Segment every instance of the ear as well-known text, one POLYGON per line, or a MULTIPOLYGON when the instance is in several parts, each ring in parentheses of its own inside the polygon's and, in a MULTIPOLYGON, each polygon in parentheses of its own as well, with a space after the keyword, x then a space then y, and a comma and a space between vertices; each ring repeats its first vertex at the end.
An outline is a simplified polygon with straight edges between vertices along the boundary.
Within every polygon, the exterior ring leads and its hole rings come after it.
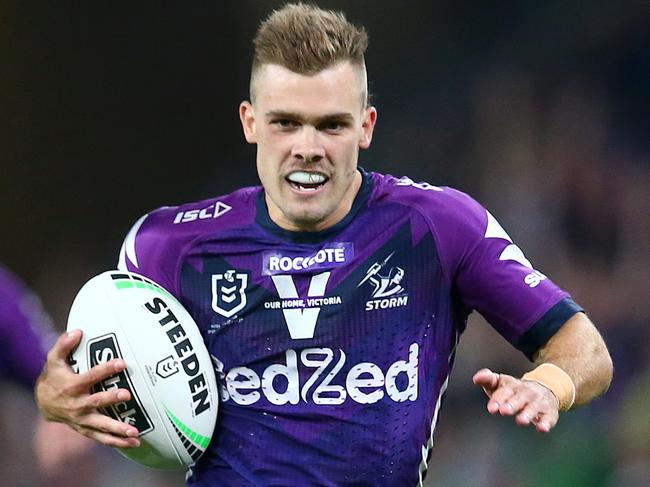
POLYGON ((248 143, 253 144, 257 143, 256 130, 256 123, 253 105, 248 101, 243 101, 239 107, 239 114, 245 138, 248 143))
POLYGON ((361 137, 359 140, 359 147, 362 149, 366 149, 370 146, 375 125, 377 118, 377 111, 375 107, 370 107, 365 110, 364 119, 362 123, 362 128, 361 137))

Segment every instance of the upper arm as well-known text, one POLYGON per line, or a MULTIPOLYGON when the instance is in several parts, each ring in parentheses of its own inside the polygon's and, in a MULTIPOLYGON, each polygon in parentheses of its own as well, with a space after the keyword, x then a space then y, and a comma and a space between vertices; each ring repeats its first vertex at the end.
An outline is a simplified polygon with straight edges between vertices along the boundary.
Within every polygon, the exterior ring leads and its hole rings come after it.
POLYGON ((587 353, 597 353, 606 349, 603 339, 598 331, 586 314, 581 312, 575 314, 569 318, 557 332, 547 340, 547 341, 533 356, 535 363, 539 363, 572 357, 576 358, 587 353))
POLYGON ((43 308, 39 298, 14 276, 0 267, 0 341, 3 345, 3 352, 0 356, 0 374, 29 388, 33 386, 45 362, 46 350, 54 343, 56 336, 51 320, 43 308))
POLYGON ((582 310, 569 295, 533 266, 499 223, 485 208, 467 195, 445 187, 444 193, 437 193, 438 205, 434 207, 431 215, 436 234, 443 266, 447 268, 453 287, 464 305, 470 309, 479 311, 493 327, 513 345, 530 358, 571 316, 582 310))

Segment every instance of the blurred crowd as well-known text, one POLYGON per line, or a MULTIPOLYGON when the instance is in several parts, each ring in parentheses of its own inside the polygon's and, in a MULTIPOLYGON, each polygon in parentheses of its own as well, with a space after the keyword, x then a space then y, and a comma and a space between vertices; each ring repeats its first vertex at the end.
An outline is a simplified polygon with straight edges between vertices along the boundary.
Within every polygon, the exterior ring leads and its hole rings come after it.
MULTIPOLYGON (((370 83, 380 115, 373 148, 360 156, 363 167, 441 185, 449 184, 470 193, 495 215, 535 266, 573 294, 602 332, 613 356, 615 376, 609 393, 588 407, 563 415, 555 431, 546 437, 517 427, 510 420, 493 418, 486 412, 483 392, 472 385, 471 376, 481 366, 520 374, 530 365, 474 313, 462 340, 435 436, 436 440, 425 486, 635 487, 648 485, 650 474, 650 200, 650 9, 645 2, 596 2, 584 13, 579 2, 527 2, 495 12, 489 7, 458 7, 452 2, 408 2, 402 11, 391 2, 319 3, 325 6, 345 9, 353 20, 368 26, 371 40, 368 61, 370 83), (395 26, 385 21, 392 8, 399 9, 391 15, 403 38, 395 40, 395 26)), ((23 277, 40 296, 61 331, 73 296, 87 277, 114 266, 120 240, 136 216, 150 208, 140 208, 134 196, 133 208, 117 215, 122 221, 112 223, 111 243, 90 248, 64 239, 27 265, 27 259, 5 262, 23 277)), ((32 441, 36 412, 30 392, 5 382, 0 387, 0 442, 12 453, 0 456, 1 484, 15 486, 46 485, 37 470, 24 467, 34 463, 32 441)), ((182 485, 183 473, 161 475, 129 463, 109 448, 95 447, 91 461, 69 466, 68 472, 79 487, 162 486, 182 485)), ((200 183, 185 192, 193 199, 234 190, 242 176, 224 177, 224 161, 204 165, 200 183)), ((258 23, 249 20, 263 15, 280 2, 244 2, 233 21, 248 38, 258 23)), ((160 206, 180 201, 164 187, 159 194, 149 188, 149 200, 160 206)), ((252 166, 252 153, 237 149, 223 149, 241 160, 238 164, 252 166)), ((241 184, 257 184, 252 169, 242 172, 254 178, 241 184)), ((242 138, 227 143, 231 146, 245 145, 242 138)), ((236 124, 236 106, 232 106, 232 123, 236 124)), ((157 169, 158 161, 143 163, 157 169)), ((74 219, 72 212, 58 218, 74 219)), ((246 77, 246 62, 240 70, 246 77)))

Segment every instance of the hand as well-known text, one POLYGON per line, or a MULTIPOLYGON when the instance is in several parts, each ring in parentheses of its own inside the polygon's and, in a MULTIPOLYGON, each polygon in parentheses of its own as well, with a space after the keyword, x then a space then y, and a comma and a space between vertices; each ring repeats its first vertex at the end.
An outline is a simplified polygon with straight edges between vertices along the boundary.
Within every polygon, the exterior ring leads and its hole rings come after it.
POLYGON ((487 404, 487 409, 490 414, 505 416, 515 416, 515 422, 520 426, 534 425, 539 433, 547 433, 556 425, 559 418, 559 402, 551 390, 535 382, 529 381, 524 381, 508 375, 496 373, 488 369, 482 369, 473 376, 473 383, 482 387, 490 398, 487 404))
POLYGON ((139 446, 138 432, 135 427, 113 419, 101 413, 98 409, 129 400, 131 396, 129 390, 121 389, 92 393, 92 386, 104 379, 127 368, 123 359, 115 359, 96 366, 84 373, 75 374, 66 359, 79 343, 81 338, 81 330, 75 330, 64 334, 59 338, 48 354, 46 365, 37 382, 35 392, 38 405, 45 419, 65 423, 84 435, 108 446, 126 448, 139 446))

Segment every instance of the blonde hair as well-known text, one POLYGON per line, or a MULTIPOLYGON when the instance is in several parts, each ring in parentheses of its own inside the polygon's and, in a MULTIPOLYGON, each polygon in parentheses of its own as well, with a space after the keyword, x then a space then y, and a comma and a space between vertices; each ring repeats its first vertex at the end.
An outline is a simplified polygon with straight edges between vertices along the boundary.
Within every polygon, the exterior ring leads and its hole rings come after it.
POLYGON ((368 45, 368 35, 362 26, 358 27, 350 23, 342 12, 321 9, 312 5, 299 3, 289 4, 274 12, 262 22, 253 40, 254 50, 251 79, 251 99, 253 99, 253 80, 258 69, 265 64, 277 64, 299 74, 312 75, 343 61, 347 61, 362 68, 365 76, 365 63, 364 54, 368 45))

